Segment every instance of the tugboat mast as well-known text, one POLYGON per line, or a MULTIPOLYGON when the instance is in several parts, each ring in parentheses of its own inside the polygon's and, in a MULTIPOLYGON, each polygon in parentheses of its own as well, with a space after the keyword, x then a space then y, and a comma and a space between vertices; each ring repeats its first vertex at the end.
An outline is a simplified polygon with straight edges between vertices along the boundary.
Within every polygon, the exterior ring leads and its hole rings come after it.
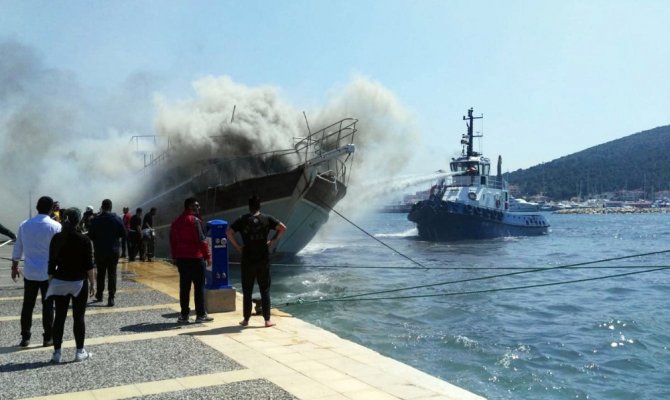
POLYGON ((468 129, 467 134, 468 138, 467 139, 467 152, 466 156, 469 157, 479 155, 473 151, 473 119, 483 119, 483 115, 478 117, 473 117, 473 108, 471 107, 468 111, 468 116, 463 116, 463 120, 467 120, 466 124, 468 129))

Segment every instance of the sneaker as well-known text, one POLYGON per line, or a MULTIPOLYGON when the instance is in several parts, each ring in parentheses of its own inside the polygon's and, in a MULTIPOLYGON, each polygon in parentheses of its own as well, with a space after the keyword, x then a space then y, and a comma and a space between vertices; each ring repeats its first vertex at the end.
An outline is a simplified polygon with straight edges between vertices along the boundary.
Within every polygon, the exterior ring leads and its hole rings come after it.
POLYGON ((198 323, 210 322, 214 320, 213 317, 211 317, 206 314, 205 315, 199 316, 196 318, 195 322, 198 323))
POLYGON ((19 347, 25 348, 29 346, 30 344, 30 339, 22 339, 19 345, 19 347))
POLYGON ((44 339, 43 342, 43 347, 49 347, 53 346, 53 341, 52 339, 46 340, 48 339, 44 339))
POLYGON ((80 362, 90 358, 91 356, 91 354, 87 352, 85 348, 81 348, 83 349, 76 349, 75 360, 73 361, 80 362))
POLYGON ((52 363, 60 363, 61 361, 61 351, 59 350, 57 350, 53 352, 53 354, 51 360, 52 363))
POLYGON ((188 316, 184 316, 180 315, 177 320, 177 323, 180 324, 189 324, 190 322, 188 316))

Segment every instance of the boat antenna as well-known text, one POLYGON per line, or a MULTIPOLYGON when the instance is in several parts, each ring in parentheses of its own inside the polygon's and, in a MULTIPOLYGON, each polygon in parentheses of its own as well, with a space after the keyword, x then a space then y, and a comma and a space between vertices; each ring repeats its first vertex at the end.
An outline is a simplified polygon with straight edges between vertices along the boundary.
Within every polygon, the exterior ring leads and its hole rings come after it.
POLYGON ((233 122, 236 108, 236 105, 234 105, 234 106, 231 117, 230 123, 232 123, 233 122))
POLYGON ((309 135, 311 136, 311 130, 309 126, 307 117, 305 112, 303 111, 304 118, 305 120, 309 135))
POLYGON ((497 177, 500 179, 502 175, 502 158, 500 154, 498 158, 497 169, 497 177))
POLYGON ((483 119, 483 115, 478 117, 473 117, 473 108, 471 107, 468 111, 468 116, 463 116, 463 120, 470 121, 466 123, 468 129, 467 134, 468 138, 467 149, 467 155, 468 157, 476 155, 473 151, 473 119, 483 119))

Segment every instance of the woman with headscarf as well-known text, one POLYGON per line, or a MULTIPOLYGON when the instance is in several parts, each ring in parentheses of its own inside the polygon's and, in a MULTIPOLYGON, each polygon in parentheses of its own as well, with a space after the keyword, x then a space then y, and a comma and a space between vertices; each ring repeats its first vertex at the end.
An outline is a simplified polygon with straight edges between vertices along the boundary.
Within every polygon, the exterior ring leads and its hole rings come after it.
POLYGON ((87 236, 79 232, 76 228, 81 218, 81 211, 76 208, 70 208, 64 211, 62 232, 55 234, 50 242, 48 270, 50 282, 46 298, 53 296, 55 305, 55 316, 53 330, 53 336, 54 352, 51 361, 58 364, 61 360, 61 348, 65 322, 71 298, 72 299, 73 319, 73 329, 76 345, 75 361, 82 361, 91 357, 84 347, 85 329, 85 321, 84 317, 88 297, 95 293, 95 271, 93 262, 91 241, 87 236))

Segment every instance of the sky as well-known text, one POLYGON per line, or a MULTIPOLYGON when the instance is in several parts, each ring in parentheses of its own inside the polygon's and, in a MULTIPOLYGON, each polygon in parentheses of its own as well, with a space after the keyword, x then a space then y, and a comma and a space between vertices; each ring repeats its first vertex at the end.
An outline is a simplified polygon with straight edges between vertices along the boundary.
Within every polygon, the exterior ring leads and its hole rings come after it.
POLYGON ((462 117, 470 107, 485 118, 474 129, 485 134, 481 151, 493 160, 502 154, 504 171, 526 168, 654 127, 670 124, 670 1, 432 1, 362 0, 330 1, 66 1, 60 2, 0 0, 0 166, 4 171, 33 170, 25 179, 0 181, 0 190, 14 192, 9 201, 21 204, 27 191, 55 190, 57 181, 107 180, 138 166, 126 150, 115 153, 133 135, 150 135, 182 129, 194 131, 203 115, 193 110, 211 109, 215 102, 220 119, 249 98, 264 99, 268 108, 279 104, 296 132, 305 112, 311 127, 328 120, 324 116, 357 118, 367 154, 369 171, 391 175, 433 173, 460 152, 460 136, 467 130, 462 117), (30 162, 43 151, 48 164, 30 162), (175 122, 175 115, 190 114, 188 122, 175 122), (112 154, 115 161, 103 164, 100 156, 112 154), (217 103, 218 95, 238 100, 217 103))

